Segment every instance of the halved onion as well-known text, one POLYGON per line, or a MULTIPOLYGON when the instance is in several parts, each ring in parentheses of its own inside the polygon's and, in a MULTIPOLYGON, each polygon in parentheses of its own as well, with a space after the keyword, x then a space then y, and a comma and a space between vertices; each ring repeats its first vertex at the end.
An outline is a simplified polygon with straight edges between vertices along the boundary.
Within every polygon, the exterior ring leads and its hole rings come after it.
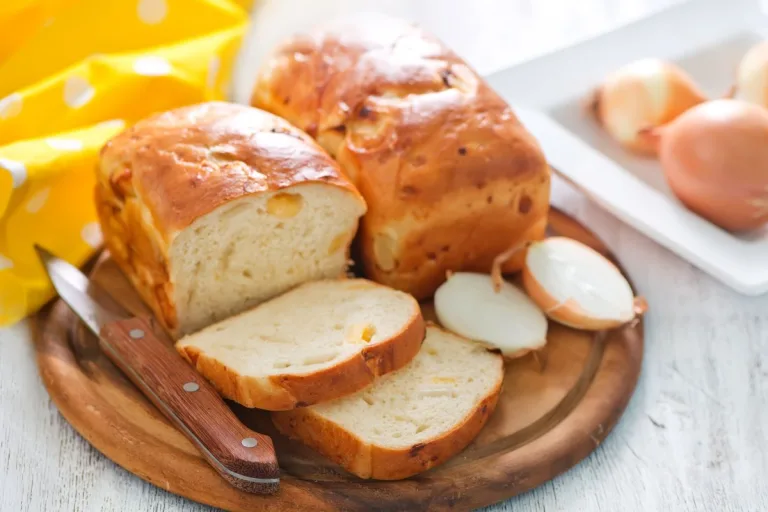
POLYGON ((440 322, 445 328, 463 336, 500 350, 506 358, 515 358, 545 347, 548 323, 544 314, 524 292, 505 280, 497 293, 489 274, 458 272, 453 274, 436 291, 434 297, 435 312, 440 322))
POLYGON ((613 328, 632 321, 638 312, 638 305, 631 287, 617 267, 597 251, 575 240, 563 237, 553 237, 531 244, 528 248, 523 273, 523 283, 528 294, 549 318, 567 326, 583 330, 599 330, 613 328))

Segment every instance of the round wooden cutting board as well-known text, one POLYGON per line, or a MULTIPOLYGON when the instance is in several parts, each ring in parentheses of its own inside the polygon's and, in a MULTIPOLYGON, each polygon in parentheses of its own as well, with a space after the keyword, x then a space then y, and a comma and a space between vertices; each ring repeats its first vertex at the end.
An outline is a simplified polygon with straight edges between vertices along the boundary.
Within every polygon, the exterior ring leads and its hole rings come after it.
MULTIPOLYGON (((232 511, 287 510, 469 510, 494 503, 538 486, 576 464, 598 446, 616 423, 632 394, 639 375, 643 349, 642 322, 606 333, 583 333, 551 323, 544 369, 528 356, 507 364, 503 393, 489 422, 471 445, 447 463, 409 479, 389 482, 359 480, 305 447, 281 437, 272 426, 268 414, 230 404, 246 426, 273 437, 283 475, 278 494, 268 497, 244 493, 228 485, 204 460, 189 441, 168 422, 101 352, 95 339, 60 300, 40 315, 36 343, 39 370, 48 391, 65 418, 99 451, 132 473, 162 488, 195 501, 232 511)), ((94 280, 109 291, 116 300, 137 315, 148 313, 131 287, 109 258, 104 256, 91 272, 94 280)), ((605 248, 589 231, 557 210, 551 211, 550 231, 581 240, 607 255, 605 248)), ((425 317, 434 318, 430 306, 425 304, 425 317)))

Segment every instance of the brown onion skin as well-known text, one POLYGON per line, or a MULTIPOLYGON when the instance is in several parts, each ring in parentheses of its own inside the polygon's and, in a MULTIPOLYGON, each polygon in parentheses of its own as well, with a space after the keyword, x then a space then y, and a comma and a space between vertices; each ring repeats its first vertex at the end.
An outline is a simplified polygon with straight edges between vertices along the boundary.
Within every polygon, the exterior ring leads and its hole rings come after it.
POLYGON ((674 193, 689 209, 724 229, 734 232, 742 232, 757 229, 768 222, 768 109, 733 99, 719 99, 702 104, 687 111, 671 123, 658 130, 659 142, 659 157, 668 183, 674 193))
POLYGON ((592 94, 587 105, 601 126, 618 142, 626 149, 643 156, 657 156, 657 148, 653 137, 648 136, 648 130, 665 125, 692 107, 707 101, 707 97, 688 74, 674 64, 663 60, 649 58, 631 62, 608 76, 592 94), (649 79, 654 75, 662 78, 665 85, 664 103, 660 103, 650 89, 649 79), (631 139, 622 139, 614 131, 618 125, 628 121, 636 127, 637 131, 631 139))

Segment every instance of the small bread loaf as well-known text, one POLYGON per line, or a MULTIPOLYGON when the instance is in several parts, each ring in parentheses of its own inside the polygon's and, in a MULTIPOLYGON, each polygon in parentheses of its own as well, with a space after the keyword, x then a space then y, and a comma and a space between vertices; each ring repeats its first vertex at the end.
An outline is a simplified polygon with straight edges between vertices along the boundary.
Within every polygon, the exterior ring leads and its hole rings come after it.
POLYGON ((439 465, 464 449, 478 434, 495 408, 501 389, 504 372, 502 358, 479 345, 435 326, 428 326, 426 338, 419 354, 404 368, 381 378, 364 390, 349 396, 310 407, 272 414, 273 422, 281 432, 306 444, 361 478, 388 480, 405 478, 439 465))
POLYGON ((338 279, 307 283, 252 309, 178 340, 176 349, 226 397, 245 406, 271 410, 285 410, 333 399, 358 391, 373 382, 376 377, 401 368, 415 357, 424 339, 425 327, 418 303, 409 295, 363 279, 338 279))
MULTIPOLYGON (((278 48, 260 72, 250 103, 283 117, 313 136, 340 164, 368 202, 368 211, 361 223, 359 245, 367 277, 411 293, 420 299, 430 296, 445 279, 446 270, 488 272, 496 255, 521 242, 543 237, 549 205, 550 171, 538 144, 517 119, 511 108, 461 59, 432 36, 404 21, 379 14, 358 14, 295 37, 278 48)), ((520 270, 523 251, 505 264, 504 271, 520 270)))
POLYGON ((109 141, 102 150, 96 195, 97 210, 107 246, 115 260, 170 334, 176 338, 242 311, 307 281, 343 276, 347 269, 350 244, 366 206, 361 196, 340 171, 336 163, 311 138, 276 116, 247 106, 214 102, 176 109, 144 120, 109 141))

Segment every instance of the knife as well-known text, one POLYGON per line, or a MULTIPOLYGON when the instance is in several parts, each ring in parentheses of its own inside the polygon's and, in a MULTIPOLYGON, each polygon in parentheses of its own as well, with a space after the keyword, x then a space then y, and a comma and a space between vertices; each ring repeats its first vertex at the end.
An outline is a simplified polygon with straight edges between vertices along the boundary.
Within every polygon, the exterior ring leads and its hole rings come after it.
POLYGON ((162 330, 156 327, 154 318, 135 317, 110 302, 110 310, 102 305, 108 296, 75 267, 36 244, 35 248, 58 294, 97 337, 101 348, 106 355, 181 432, 195 445, 203 456, 218 473, 234 487, 251 493, 272 494, 278 490, 280 470, 271 438, 250 430, 242 424, 210 384, 197 373, 174 349, 172 343, 162 330), (117 314, 111 310, 122 310, 117 314))

